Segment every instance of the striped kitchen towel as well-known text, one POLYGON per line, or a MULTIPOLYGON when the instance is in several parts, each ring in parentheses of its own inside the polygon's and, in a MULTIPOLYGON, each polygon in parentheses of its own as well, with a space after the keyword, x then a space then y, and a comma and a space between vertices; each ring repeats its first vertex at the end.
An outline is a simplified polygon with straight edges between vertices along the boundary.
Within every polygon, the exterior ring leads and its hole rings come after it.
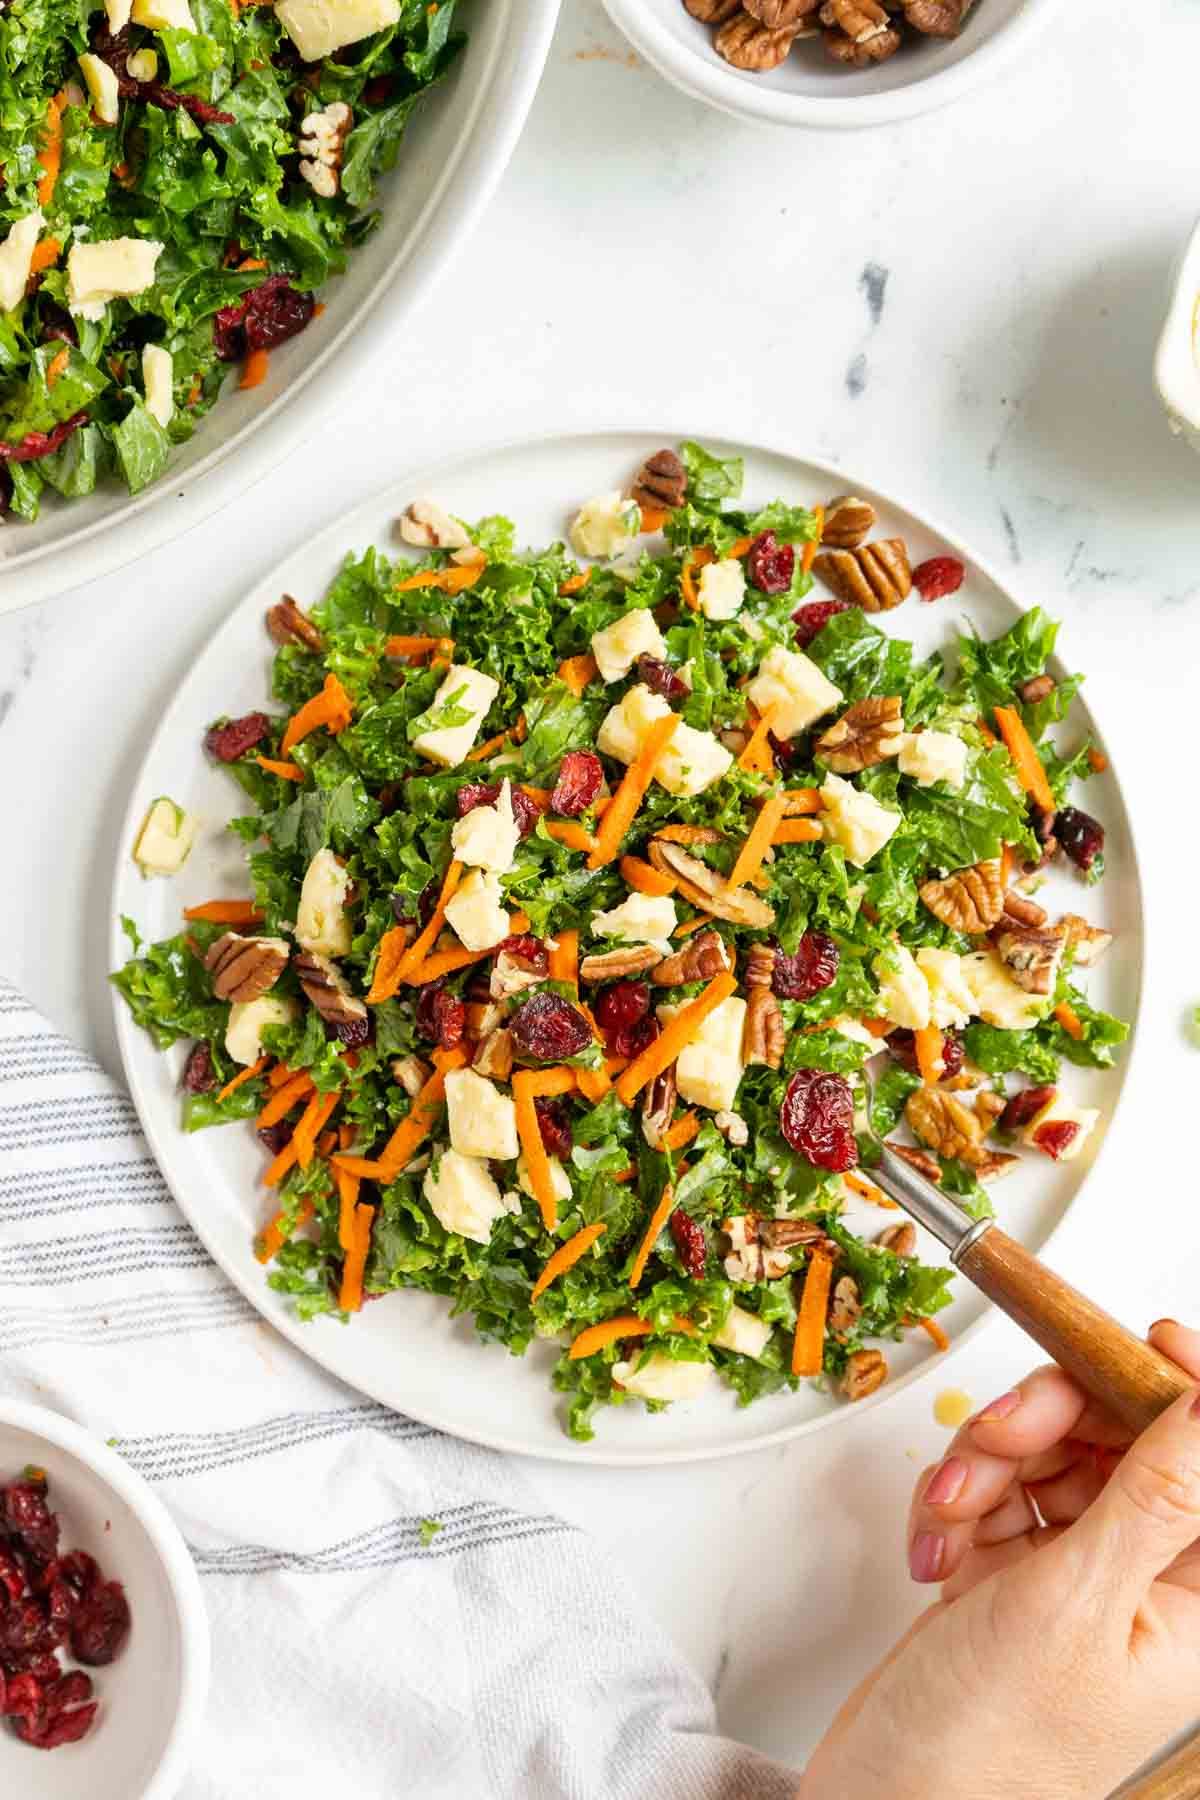
POLYGON ((218 1271, 176 1208, 144 1144, 129 1097, 0 980, 0 1393, 56 1408, 109 1440, 155 1486, 178 1522, 205 1581, 215 1651, 209 1714, 181 1800, 440 1797, 479 1800, 785 1800, 797 1775, 718 1735, 709 1692, 615 1580, 583 1533, 537 1510, 515 1464, 356 1397, 277 1336, 218 1271))

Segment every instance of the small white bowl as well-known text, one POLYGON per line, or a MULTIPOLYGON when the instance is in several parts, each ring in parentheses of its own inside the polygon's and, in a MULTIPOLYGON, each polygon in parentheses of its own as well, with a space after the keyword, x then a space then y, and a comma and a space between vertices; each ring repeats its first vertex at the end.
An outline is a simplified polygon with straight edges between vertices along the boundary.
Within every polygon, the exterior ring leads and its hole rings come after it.
POLYGON ((113 1663, 92 1672, 101 1708, 89 1734, 80 1743, 45 1752, 25 1744, 0 1720, 0 1793, 18 1800, 170 1800, 184 1779, 187 1748, 204 1708, 209 1675, 209 1632, 199 1578, 179 1531, 146 1483, 105 1446, 80 1427, 49 1410, 5 1401, 0 1402, 0 1482, 7 1483, 32 1464, 45 1470, 49 1483, 49 1504, 61 1520, 63 1549, 84 1549, 99 1561, 105 1578, 123 1583, 133 1619, 129 1636, 113 1663))
POLYGON ((1200 227, 1198 223, 1176 264, 1172 276, 1170 301, 1155 355, 1155 383, 1173 431, 1185 435, 1193 448, 1200 452, 1200 227))
POLYGON ((744 119, 782 125, 833 128, 857 128, 888 123, 934 109, 959 98, 993 76, 1029 46, 1051 18, 1060 0, 976 0, 959 35, 950 41, 907 34, 902 48, 887 61, 853 72, 829 60, 818 38, 798 41, 781 68, 767 75, 737 71, 716 54, 710 28, 692 18, 680 0, 603 0, 610 17, 643 57, 669 81, 691 96, 744 119))

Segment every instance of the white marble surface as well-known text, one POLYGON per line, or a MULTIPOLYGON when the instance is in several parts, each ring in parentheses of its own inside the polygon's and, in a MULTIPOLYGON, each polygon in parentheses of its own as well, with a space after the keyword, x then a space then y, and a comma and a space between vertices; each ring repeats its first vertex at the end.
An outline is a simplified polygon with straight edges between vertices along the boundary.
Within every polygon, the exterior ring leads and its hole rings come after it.
MULTIPOLYGON (((116 1066, 103 958, 116 823, 143 740, 177 679, 251 574, 395 471, 485 439, 549 429, 684 419, 834 457, 943 517, 1010 575, 1016 593, 1063 615, 1066 658, 1081 665, 1133 806, 1152 906, 1150 976, 1137 1043, 1138 1076, 1098 1173, 1055 1259, 1134 1324, 1192 1310, 1200 1270, 1190 1149, 1177 1124, 1194 1108, 1200 1065, 1181 1024, 1200 987, 1195 931, 1195 672, 1200 661, 1200 462, 1166 432, 1148 374, 1171 261, 1197 210, 1193 117, 1200 16, 1188 0, 1158 0, 1118 31, 1115 12, 1067 8, 1028 64, 958 108, 872 135, 777 135, 742 126, 684 99, 629 57, 594 0, 569 0, 524 142, 475 243, 436 297, 395 342, 371 390, 347 395, 340 428, 175 547, 39 611, 0 619, 0 772, 5 842, 0 894, 0 965, 60 1024, 116 1066)), ((899 1561, 903 1506, 917 1464, 938 1453, 934 1378, 890 1407, 787 1449, 694 1468, 623 1473, 541 1466, 532 1471, 546 1502, 596 1531, 637 1591, 717 1686, 724 1727, 799 1762, 839 1696, 907 1621, 918 1603, 899 1561)), ((1015 1329, 998 1322, 944 1374, 984 1402, 1031 1360, 1015 1329)))

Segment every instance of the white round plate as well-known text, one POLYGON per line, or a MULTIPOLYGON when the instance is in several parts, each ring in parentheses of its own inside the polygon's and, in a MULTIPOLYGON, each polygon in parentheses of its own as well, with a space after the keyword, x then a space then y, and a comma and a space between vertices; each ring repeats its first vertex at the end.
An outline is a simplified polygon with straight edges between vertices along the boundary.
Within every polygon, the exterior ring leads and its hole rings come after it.
MULTIPOLYGON (((759 503, 776 496, 815 504, 846 490, 869 496, 879 511, 879 535, 903 535, 915 563, 948 547, 968 563, 968 579, 955 599, 927 606, 916 599, 881 620, 885 628, 913 638, 920 654, 951 640, 964 615, 989 637, 1011 626, 1020 609, 998 581, 949 536, 846 472, 776 451, 735 445, 686 429, 552 437, 485 450, 404 478, 298 549, 247 594, 187 677, 163 718, 132 791, 114 880, 113 966, 127 955, 116 915, 130 914, 146 940, 178 932, 181 907, 214 896, 247 892, 241 843, 222 828, 239 809, 239 790, 202 752, 201 739, 213 717, 245 713, 268 703, 271 647, 263 626, 264 610, 286 590, 307 607, 317 600, 347 554, 374 544, 395 555, 394 520, 410 499, 428 497, 469 519, 500 511, 517 522, 519 542, 539 546, 562 536, 570 509, 586 498, 627 482, 646 454, 688 435, 746 459, 746 496, 759 503), (174 881, 143 881, 129 855, 137 829, 150 801, 164 793, 203 816, 206 824, 184 870, 174 881)), ((921 1332, 887 1351, 895 1377, 871 1399, 851 1408, 811 1386, 739 1409, 727 1389, 652 1417, 635 1404, 600 1411, 594 1443, 577 1446, 562 1434, 559 1398, 548 1385, 555 1348, 535 1343, 523 1360, 478 1340, 468 1319, 449 1319, 446 1302, 420 1293, 399 1294, 371 1306, 348 1326, 331 1319, 299 1325, 252 1256, 252 1239, 267 1215, 260 1148, 245 1125, 185 1135, 178 1125, 182 1046, 164 1057, 135 1026, 118 996, 117 1029, 128 1080, 150 1145, 182 1208, 214 1257, 266 1318, 329 1370, 379 1401, 452 1433, 508 1450, 570 1460, 630 1464, 702 1458, 739 1452, 864 1413, 931 1368, 946 1366, 921 1332)), ((1118 933, 1117 946, 1092 974, 1087 987, 1097 1003, 1130 1019, 1137 1008, 1142 962, 1140 886, 1126 812, 1113 777, 1095 779, 1088 802, 1106 826, 1108 876, 1085 896, 1074 877, 1056 872, 1048 889, 1051 906, 1073 907, 1118 933)), ((1098 1131, 1080 1161, 1059 1166, 1031 1157, 995 1191, 1004 1225, 1033 1250, 1042 1248, 1080 1188, 1103 1135, 1098 1131)), ((1070 1068, 1066 1079, 1070 1095, 1111 1115, 1124 1079, 1121 1068, 1104 1074, 1070 1068)), ((957 1346, 989 1310, 980 1296, 960 1281, 953 1306, 941 1317, 957 1346)), ((875 1233, 890 1216, 864 1206, 861 1228, 875 1233)), ((1071 646, 1072 667, 1086 666, 1086 646, 1071 646)))
POLYGON ((41 601, 120 567, 196 525, 263 477, 297 446, 314 438, 322 421, 380 362, 395 363, 385 349, 448 267, 488 204, 516 145, 540 78, 558 12, 558 0, 469 0, 461 18, 470 40, 449 77, 425 98, 405 135, 397 165, 380 183, 381 226, 321 294, 326 309, 303 333, 273 352, 267 381, 243 392, 231 384, 193 438, 176 452, 167 473, 143 493, 131 498, 117 482, 106 482, 89 498, 61 505, 48 500, 37 523, 7 522, 0 530, 0 612, 41 601))

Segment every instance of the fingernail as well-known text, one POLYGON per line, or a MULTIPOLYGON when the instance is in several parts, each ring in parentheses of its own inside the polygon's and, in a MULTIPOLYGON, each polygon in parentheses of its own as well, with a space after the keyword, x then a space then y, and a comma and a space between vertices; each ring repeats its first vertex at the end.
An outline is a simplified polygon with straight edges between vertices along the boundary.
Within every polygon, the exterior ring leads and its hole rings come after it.
POLYGON ((924 1496, 925 1502, 935 1505, 944 1505, 956 1500, 964 1487, 969 1471, 965 1461, 956 1457, 951 1457, 942 1462, 932 1475, 927 1485, 924 1496))
POLYGON ((914 1539, 909 1552, 909 1566, 912 1579, 918 1582, 932 1582, 938 1579, 944 1555, 945 1539, 939 1534, 924 1532, 918 1534, 914 1539))
POLYGON ((1168 1317, 1159 1319, 1152 1323, 1149 1329, 1150 1334, 1162 1328, 1173 1327, 1178 1328, 1178 1322, 1172 1318, 1168 1317))
POLYGON ((1189 1410, 1190 1417, 1193 1419, 1200 1419, 1200 1392, 1198 1392, 1189 1410))
POLYGON ((1001 1421, 1007 1418, 1022 1404, 1022 1394, 1017 1390, 1012 1390, 998 1398, 976 1415, 974 1423, 1001 1421))

